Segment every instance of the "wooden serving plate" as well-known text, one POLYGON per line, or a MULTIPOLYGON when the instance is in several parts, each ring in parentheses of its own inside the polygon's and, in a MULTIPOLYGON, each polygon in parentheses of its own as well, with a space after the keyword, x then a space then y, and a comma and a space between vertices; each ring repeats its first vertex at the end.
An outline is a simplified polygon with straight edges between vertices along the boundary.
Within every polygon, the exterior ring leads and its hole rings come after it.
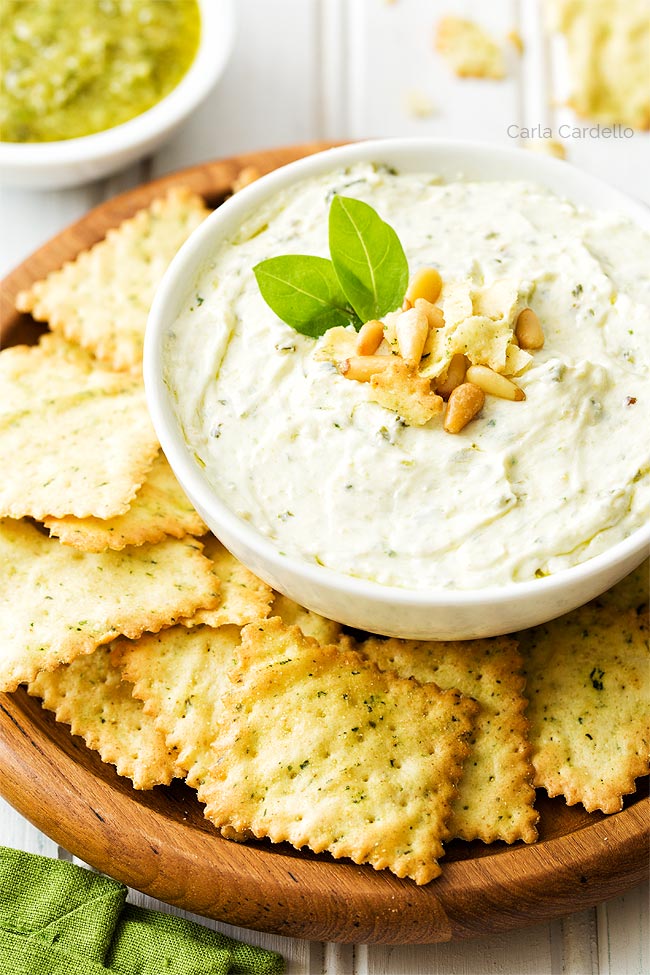
MULTIPOLYGON (((204 818, 195 794, 181 783, 140 793, 60 724, 21 688, 13 695, 0 695, 0 793, 37 827, 80 858, 130 886, 183 909, 245 927, 321 941, 399 943, 433 943, 478 936, 556 918, 614 896, 645 879, 650 802, 645 778, 622 812, 606 818, 539 793, 540 841, 532 846, 454 842, 449 845, 442 876, 423 888, 374 869, 263 843, 241 845, 223 840, 204 818)), ((43 329, 14 311, 15 294, 104 236, 107 231, 174 184, 187 185, 216 207, 228 193, 231 182, 243 167, 253 165, 263 172, 325 147, 313 144, 247 155, 197 166, 130 191, 98 207, 41 248, 4 280, 1 293, 0 336, 4 345, 33 340, 43 329)))

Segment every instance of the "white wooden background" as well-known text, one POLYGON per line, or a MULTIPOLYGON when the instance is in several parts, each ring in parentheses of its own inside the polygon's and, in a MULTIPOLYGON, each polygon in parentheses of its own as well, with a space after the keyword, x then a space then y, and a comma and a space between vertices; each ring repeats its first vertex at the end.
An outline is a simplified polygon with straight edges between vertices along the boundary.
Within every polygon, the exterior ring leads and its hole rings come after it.
MULTIPOLYGON (((110 179, 65 191, 27 192, 0 186, 0 270, 3 274, 56 232, 98 203, 145 180, 200 161, 256 149, 316 139, 338 140, 391 135, 440 135, 510 144, 507 126, 559 125, 573 116, 556 105, 566 93, 564 53, 560 42, 543 43, 539 0, 301 0, 236 0, 238 31, 232 58, 218 89, 159 153, 110 179), (461 81, 453 77, 431 48, 436 18, 448 12, 470 15, 500 35, 517 28, 527 46, 521 59, 511 52, 509 78, 501 82, 461 81), (433 112, 425 118, 411 115, 407 106, 414 95, 429 102, 433 112)), ((393 947, 324 945, 266 935, 207 922, 225 932, 284 953, 290 975, 562 975, 640 975, 650 971, 648 889, 647 884, 598 908, 506 935, 489 935, 480 941, 450 945, 393 947)), ((637 134, 631 140, 575 139, 565 141, 569 160, 650 202, 650 135, 637 134)), ((70 860, 70 856, 0 800, 0 844, 70 860)), ((136 892, 131 893, 133 902, 162 906, 136 892)))

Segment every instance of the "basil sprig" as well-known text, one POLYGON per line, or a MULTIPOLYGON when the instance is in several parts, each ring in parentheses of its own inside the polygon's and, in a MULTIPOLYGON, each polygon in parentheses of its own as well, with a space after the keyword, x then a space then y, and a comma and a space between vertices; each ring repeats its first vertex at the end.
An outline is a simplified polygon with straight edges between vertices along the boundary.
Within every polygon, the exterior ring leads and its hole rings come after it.
POLYGON ((278 316, 297 331, 315 338, 323 334, 332 327, 353 324, 358 328, 361 323, 342 290, 331 261, 320 257, 301 255, 283 255, 263 261, 253 269, 264 300, 278 316))
POLYGON ((307 255, 283 255, 260 262, 253 268, 262 297, 278 316, 297 331, 312 337, 318 337, 334 326, 353 324, 358 329, 363 322, 381 317, 401 304, 408 284, 408 263, 401 244, 394 230, 382 220, 372 207, 358 200, 336 195, 332 201, 329 214, 329 245, 331 260, 307 255))

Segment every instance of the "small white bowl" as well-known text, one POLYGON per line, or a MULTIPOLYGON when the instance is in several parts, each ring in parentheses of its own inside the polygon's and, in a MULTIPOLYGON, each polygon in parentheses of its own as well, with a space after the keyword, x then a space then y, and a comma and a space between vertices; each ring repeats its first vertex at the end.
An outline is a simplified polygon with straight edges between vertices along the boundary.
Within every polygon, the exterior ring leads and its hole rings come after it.
POLYGON ((208 94, 224 70, 233 43, 234 17, 232 0, 198 0, 201 19, 201 32, 199 46, 195 59, 177 86, 164 98, 148 110, 122 124, 88 136, 53 142, 33 143, 0 142, 0 180, 3 184, 31 188, 53 189, 80 184, 103 177, 154 151, 186 118, 208 94))
POLYGON ((356 628, 388 635, 421 639, 467 639, 513 632, 554 618, 601 594, 635 568, 647 553, 650 542, 650 525, 638 530, 609 550, 581 564, 541 579, 474 590, 412 591, 358 579, 280 553, 271 540, 234 514, 217 496, 187 446, 163 378, 162 341, 180 311, 200 269, 223 240, 232 236, 246 216, 269 197, 294 183, 360 161, 382 162, 404 171, 429 171, 449 180, 462 176, 475 179, 523 179, 539 183, 577 203, 593 209, 621 211, 650 230, 650 211, 604 183, 563 162, 521 150, 442 140, 409 139, 368 142, 333 149, 291 164, 264 177, 226 202, 198 228, 174 259, 158 291, 150 313, 145 340, 144 377, 151 416, 164 451, 183 488, 207 524, 233 554, 270 585, 318 613, 356 628))

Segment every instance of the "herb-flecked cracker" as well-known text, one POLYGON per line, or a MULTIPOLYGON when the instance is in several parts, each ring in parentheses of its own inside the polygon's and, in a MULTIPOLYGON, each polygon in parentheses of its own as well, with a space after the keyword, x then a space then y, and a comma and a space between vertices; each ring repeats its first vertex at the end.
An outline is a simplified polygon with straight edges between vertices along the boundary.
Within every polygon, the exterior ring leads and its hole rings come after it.
POLYGON ((144 334, 148 313, 156 288, 175 253, 208 213, 202 199, 185 188, 174 189, 116 228, 109 230, 105 239, 18 295, 16 303, 18 310, 31 313, 36 320, 48 322, 52 330, 78 342, 116 370, 140 371, 144 334))
POLYGON ((212 571, 211 563, 201 555, 201 544, 192 538, 167 539, 157 544, 131 547, 119 552, 87 553, 71 549, 48 537, 27 522, 2 519, 0 523, 0 564, 4 567, 0 577, 0 690, 12 691, 22 682, 32 682, 38 673, 71 661, 122 634, 134 639, 146 630, 157 631, 198 607, 214 605, 218 599, 218 581, 212 571))
POLYGON ((68 516, 62 518, 46 517, 44 521, 45 527, 64 544, 87 551, 100 552, 109 549, 119 550, 127 546, 158 542, 167 536, 181 538, 186 535, 202 535, 206 530, 206 526, 187 498, 175 477, 164 455, 160 452, 127 511, 111 519, 87 518, 80 519, 68 516))
MULTIPOLYGON (((217 629, 202 625, 189 629, 184 626, 175 626, 155 634, 148 633, 134 641, 119 639, 112 644, 112 660, 142 706, 177 757, 178 768, 190 787, 197 789, 201 786, 213 761, 212 744, 222 705, 222 695, 231 687, 228 675, 241 640, 239 626, 223 626, 217 629)), ((248 834, 225 827, 220 832, 228 839, 243 840, 248 834)))
POLYGON ((608 814, 622 809, 622 797, 635 790, 635 779, 648 773, 650 757, 650 660, 647 620, 632 610, 622 614, 588 605, 551 622, 522 632, 519 637, 527 674, 528 715, 537 786, 545 788, 550 796, 564 795, 568 805, 582 803, 589 812, 599 809, 608 814))
POLYGON ((135 379, 93 366, 86 353, 77 353, 67 344, 46 343, 38 346, 9 348, 0 354, 0 463, 6 475, 0 480, 0 514, 16 518, 30 516, 41 520, 48 515, 107 518, 125 512, 152 464, 159 446, 149 417, 143 387, 135 379))
POLYGON ((240 665, 230 674, 235 688, 226 695, 214 746, 214 764, 198 794, 212 823, 295 845, 373 865, 423 884, 437 876, 454 792, 468 749, 466 742, 477 705, 457 693, 383 673, 355 652, 321 645, 275 618, 248 625, 243 629, 240 665))
POLYGON ((342 625, 303 607, 286 596, 278 592, 275 597, 271 611, 271 615, 280 617, 287 626, 298 625, 304 634, 315 639, 322 645, 334 644, 340 642, 342 631, 342 625))
POLYGON ((532 842, 537 838, 536 824, 538 815, 534 808, 535 792, 532 784, 534 772, 531 762, 521 657, 515 641, 507 636, 492 639, 432 642, 371 638, 360 645, 360 651, 384 670, 392 670, 403 677, 412 677, 421 682, 433 682, 443 688, 458 688, 464 695, 474 698, 481 706, 470 741, 471 751, 465 765, 449 826, 452 837, 467 840, 479 839, 486 843, 500 840, 511 843, 517 840, 532 842))
POLYGON ((133 641, 118 639, 111 645, 112 660, 126 681, 133 685, 133 694, 142 704, 146 713, 155 718, 156 727, 163 733, 169 746, 178 751, 178 761, 191 787, 196 788, 201 784, 212 760, 210 747, 215 735, 216 720, 221 708, 221 696, 230 686, 228 671, 234 664, 236 652, 241 642, 239 627, 229 626, 214 629, 204 626, 189 629, 183 626, 173 626, 156 634, 148 633, 133 641))
POLYGON ((611 588, 593 601, 591 605, 601 606, 617 610, 624 611, 631 609, 639 609, 650 604, 650 560, 647 559, 632 572, 611 588))
POLYGON ((60 666, 50 672, 41 672, 28 686, 28 694, 41 698, 43 706, 55 713, 57 721, 70 725, 71 733, 82 737, 88 746, 99 753, 102 761, 115 765, 118 774, 130 778, 136 789, 150 789, 157 785, 168 784, 179 774, 175 751, 166 745, 164 736, 156 729, 153 718, 145 714, 142 704, 132 696, 130 685, 123 681, 120 672, 110 661, 110 647, 100 647, 91 654, 79 657, 70 664, 60 666))
POLYGON ((238 561, 219 541, 215 536, 208 534, 204 539, 204 554, 212 560, 215 572, 220 581, 221 602, 215 609, 198 611, 193 617, 181 621, 188 627, 205 624, 215 628, 231 624, 240 626, 257 619, 267 617, 274 597, 273 590, 238 561))

